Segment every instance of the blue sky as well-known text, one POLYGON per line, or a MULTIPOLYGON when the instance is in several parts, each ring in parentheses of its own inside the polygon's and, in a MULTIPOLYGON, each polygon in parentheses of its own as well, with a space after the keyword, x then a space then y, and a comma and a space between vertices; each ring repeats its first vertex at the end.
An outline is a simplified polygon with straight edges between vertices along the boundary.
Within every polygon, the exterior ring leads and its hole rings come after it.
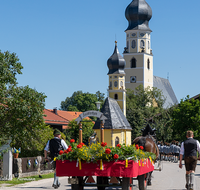
MULTIPOLYGON (((24 68, 23 74, 18 76, 18 82, 20 86, 30 85, 28 87, 35 88, 38 92, 42 92, 47 95, 46 104, 46 108, 51 109, 55 107, 60 108, 60 104, 66 97, 70 97, 75 91, 81 90, 84 92, 94 93, 98 91, 107 94, 108 80, 107 71, 108 73, 107 60, 112 54, 115 46, 114 41, 118 40, 118 48, 121 56, 126 45, 125 38, 125 30, 128 26, 128 22, 125 17, 125 9, 132 0, 104 0, 100 1, 90 0, 78 0, 74 1, 68 0, 1 0, 1 9, 0 13, 1 21, 0 50, 5 51, 15 52, 18 56, 24 68)), ((146 0, 151 7, 153 12, 153 16, 149 24, 152 31, 151 38, 154 61, 154 75, 165 78, 169 75, 169 80, 179 101, 188 95, 191 97, 199 94, 199 72, 200 68, 199 49, 200 40, 199 36, 200 26, 199 22, 200 18, 199 12, 200 0, 194 0, 190 2, 184 0, 170 0, 166 1, 160 0, 146 0)))

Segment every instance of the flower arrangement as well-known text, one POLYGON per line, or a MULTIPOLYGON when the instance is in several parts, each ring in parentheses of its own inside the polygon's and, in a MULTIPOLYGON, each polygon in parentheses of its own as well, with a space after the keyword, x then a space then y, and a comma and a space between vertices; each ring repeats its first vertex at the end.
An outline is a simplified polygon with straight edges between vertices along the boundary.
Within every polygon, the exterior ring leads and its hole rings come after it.
POLYGON ((12 153, 21 153, 21 148, 17 149, 15 148, 16 147, 12 148, 12 153))
POLYGON ((135 161, 148 158, 150 157, 153 161, 156 157, 156 155, 152 153, 146 152, 143 151, 143 147, 142 146, 134 145, 127 145, 129 146, 119 144, 115 147, 108 147, 106 142, 98 143, 94 143, 89 146, 87 146, 83 143, 76 144, 74 139, 71 139, 67 150, 62 150, 60 151, 58 157, 55 159, 60 160, 69 160, 71 161, 79 159, 79 160, 84 161, 88 163, 92 162, 96 163, 99 160, 107 161, 128 160, 133 160, 135 161))
POLYGON ((34 167, 36 168, 38 166, 38 162, 37 157, 34 161, 34 167))
POLYGON ((31 166, 31 160, 27 160, 27 168, 30 168, 31 166))

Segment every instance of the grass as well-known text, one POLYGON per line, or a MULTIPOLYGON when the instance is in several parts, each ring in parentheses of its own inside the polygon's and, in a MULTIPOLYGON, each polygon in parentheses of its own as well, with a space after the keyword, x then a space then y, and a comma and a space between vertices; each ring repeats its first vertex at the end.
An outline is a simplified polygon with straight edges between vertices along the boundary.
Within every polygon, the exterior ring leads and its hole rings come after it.
POLYGON ((9 184, 5 186, 13 186, 19 184, 28 183, 26 182, 36 181, 49 178, 53 178, 54 177, 54 173, 48 173, 50 174, 45 174, 41 175, 42 177, 43 178, 39 177, 39 175, 32 176, 21 178, 13 178, 12 180, 8 181, 0 181, 0 186, 3 184, 9 184))

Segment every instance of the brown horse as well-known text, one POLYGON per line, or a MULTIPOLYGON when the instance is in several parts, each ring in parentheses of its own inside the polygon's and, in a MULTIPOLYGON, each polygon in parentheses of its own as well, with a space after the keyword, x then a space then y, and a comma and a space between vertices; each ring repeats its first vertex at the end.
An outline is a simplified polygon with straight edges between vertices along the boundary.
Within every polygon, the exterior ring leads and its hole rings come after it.
MULTIPOLYGON (((158 159, 159 155, 159 150, 155 140, 149 133, 148 135, 144 136, 140 136, 134 139, 132 143, 133 144, 139 144, 137 145, 142 146, 144 147, 144 151, 151 152, 155 154, 156 154, 156 159, 154 161, 158 159)), ((150 172, 148 176, 147 185, 151 185, 151 176, 152 172, 150 172)))

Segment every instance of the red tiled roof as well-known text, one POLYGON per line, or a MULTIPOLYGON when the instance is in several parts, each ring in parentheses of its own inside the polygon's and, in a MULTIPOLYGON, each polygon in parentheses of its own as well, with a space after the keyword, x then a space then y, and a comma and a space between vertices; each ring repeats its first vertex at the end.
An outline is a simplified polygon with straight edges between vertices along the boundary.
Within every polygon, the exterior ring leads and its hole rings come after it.
POLYGON ((48 124, 57 124, 64 125, 68 125, 69 121, 69 120, 66 119, 61 117, 62 116, 57 115, 50 110, 46 109, 44 109, 44 115, 47 115, 42 117, 45 119, 45 123, 48 124))
MULTIPOLYGON (((48 124, 58 124, 63 125, 63 129, 66 129, 68 126, 69 122, 73 120, 74 119, 78 118, 81 113, 82 115, 82 112, 78 112, 68 111, 57 110, 57 114, 54 113, 54 110, 49 109, 45 109, 44 111, 44 115, 45 113, 46 117, 44 116, 43 118, 45 119, 45 123, 48 124)), ((88 117, 84 118, 87 119, 91 119, 88 117)))

